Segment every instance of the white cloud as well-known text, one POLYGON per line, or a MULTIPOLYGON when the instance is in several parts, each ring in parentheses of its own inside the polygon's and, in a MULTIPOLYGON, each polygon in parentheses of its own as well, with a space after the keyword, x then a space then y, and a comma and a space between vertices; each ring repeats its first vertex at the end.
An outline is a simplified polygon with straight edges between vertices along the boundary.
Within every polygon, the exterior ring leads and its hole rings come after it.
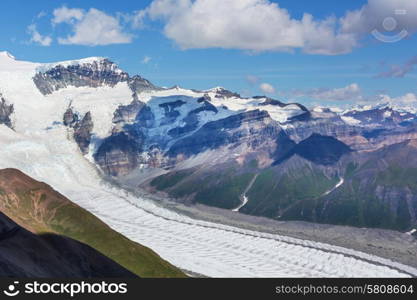
POLYGON ((364 95, 359 85, 355 83, 349 85, 341 88, 318 88, 307 90, 296 90, 284 94, 287 96, 291 96, 296 98, 301 97, 306 97, 319 102, 314 102, 314 105, 322 105, 323 101, 346 101, 352 103, 363 105, 367 105, 390 104, 394 107, 415 107, 417 104, 417 95, 413 93, 408 93, 400 96, 394 97, 384 93, 369 95, 364 95))
MULTIPOLYGON (((186 0, 154 0, 145 12, 152 20, 161 19, 165 21, 164 33, 169 38, 173 40, 183 49, 198 48, 218 48, 241 49, 253 51, 289 51, 295 48, 301 49, 305 52, 315 54, 338 54, 350 52, 357 44, 352 34, 337 32, 336 19, 330 18, 319 21, 315 20, 311 15, 306 14, 299 20, 292 18, 287 10, 282 8, 276 3, 265 0, 198 0, 194 1, 186 0)), ((144 16, 144 10, 140 15, 144 16)))
POLYGON ((127 21, 131 23, 132 28, 137 29, 142 29, 145 27, 144 23, 145 21, 144 20, 146 16, 147 12, 144 10, 139 10, 141 11, 137 11, 132 14, 125 14, 123 15, 127 21))
POLYGON ((261 83, 259 87, 261 91, 268 94, 272 94, 276 92, 275 88, 270 84, 268 83, 261 83))
POLYGON ((408 93, 406 94, 401 96, 395 97, 391 97, 387 95, 379 95, 379 97, 378 101, 381 102, 390 103, 398 105, 413 105, 417 104, 417 95, 413 93, 408 93))
POLYGON ((169 19, 174 16, 178 16, 184 13, 185 10, 190 9, 192 2, 191 0, 154 0, 149 7, 145 9, 145 13, 148 13, 152 19, 165 18, 169 19))
POLYGON ((413 104, 417 103, 417 95, 413 93, 409 93, 405 95, 398 98, 397 97, 397 101, 401 102, 405 104, 413 104))
POLYGON ((152 59, 150 56, 144 56, 144 57, 141 62, 142 64, 146 64, 150 62, 152 59))
POLYGON ((28 34, 31 36, 30 41, 31 42, 36 43, 42 46, 50 46, 52 42, 52 38, 48 36, 44 36, 39 33, 35 24, 31 24, 27 29, 28 34))
POLYGON ((146 16, 152 20, 161 19, 164 23, 164 35, 173 40, 183 49, 210 48, 243 49, 256 52, 263 51, 291 51, 297 48, 308 54, 334 55, 348 53, 360 45, 363 38, 368 35, 375 29, 381 29, 386 16, 394 15, 398 22, 398 29, 405 27, 410 34, 417 30, 417 0, 368 0, 367 4, 356 10, 348 11, 341 19, 333 16, 322 19, 317 19, 306 13, 299 19, 292 17, 288 11, 270 0, 154 0, 149 7, 136 13, 138 23, 142 25, 146 16), (395 15, 397 9, 406 9, 406 15, 395 15))
POLYGON ((44 11, 40 11, 36 17, 36 19, 40 19, 46 16, 48 14, 44 11))
POLYGON ((93 46, 128 43, 132 42, 133 36, 124 32, 122 27, 118 19, 103 12, 97 9, 93 8, 86 12, 80 9, 70 9, 63 7, 54 11, 54 18, 52 22, 55 24, 68 23, 72 25, 73 34, 68 36, 65 38, 58 38, 58 43, 66 45, 71 44, 93 46))
POLYGON ((66 23, 71 23, 78 20, 78 21, 82 19, 85 15, 85 11, 83 9, 73 8, 68 8, 65 6, 60 7, 62 8, 58 8, 53 11, 53 16, 55 17, 51 20, 53 24, 66 23))
POLYGON ((356 82, 341 88, 317 88, 305 91, 300 90, 294 91, 291 94, 296 97, 307 97, 318 100, 335 101, 362 101, 363 99, 362 92, 360 87, 356 82))

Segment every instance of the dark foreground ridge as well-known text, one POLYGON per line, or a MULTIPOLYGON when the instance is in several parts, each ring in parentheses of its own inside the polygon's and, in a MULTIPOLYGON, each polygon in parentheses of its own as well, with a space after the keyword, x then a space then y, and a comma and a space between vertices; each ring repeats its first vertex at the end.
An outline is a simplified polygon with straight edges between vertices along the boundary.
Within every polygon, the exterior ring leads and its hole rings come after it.
POLYGON ((82 243, 66 237, 53 234, 46 234, 38 235, 34 234, 13 222, 10 218, 0 212, 0 276, 5 277, 25 277, 48 278, 52 277, 67 278, 112 278, 116 277, 131 278, 137 277, 134 274, 92 248, 82 243))
POLYGON ((8 216, 0 219, 0 275, 6 276, 65 277, 81 278, 96 277, 129 277, 135 274, 141 277, 185 277, 184 273, 165 261, 150 249, 132 241, 115 231, 92 214, 72 202, 46 184, 37 181, 15 169, 0 170, 0 211, 8 216))

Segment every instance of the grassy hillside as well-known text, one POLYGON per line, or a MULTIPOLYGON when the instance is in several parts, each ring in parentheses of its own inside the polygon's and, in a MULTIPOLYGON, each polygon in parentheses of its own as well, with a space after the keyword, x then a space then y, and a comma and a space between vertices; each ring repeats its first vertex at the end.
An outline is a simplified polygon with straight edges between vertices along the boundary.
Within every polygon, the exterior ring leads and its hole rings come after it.
POLYGON ((73 203, 46 184, 35 181, 18 170, 10 169, 0 170, 0 209, 17 223, 22 226, 37 234, 52 233, 66 236, 87 244, 139 276, 144 277, 186 277, 181 271, 162 259, 150 249, 132 241, 113 230, 92 214, 73 203))
POLYGON ((315 221, 315 210, 318 204, 316 200, 317 198, 336 184, 338 180, 337 178, 327 178, 321 171, 312 169, 306 166, 299 169, 285 171, 285 174, 280 174, 279 167, 267 169, 260 173, 247 195, 249 199, 248 203, 240 210, 245 213, 273 218, 281 218, 289 220, 302 220, 315 221))
POLYGON ((361 165, 351 162, 346 165, 345 170, 340 173, 344 178, 344 183, 330 194, 324 194, 339 182, 339 177, 326 177, 318 167, 300 166, 280 172, 279 166, 262 171, 247 194, 249 201, 240 211, 244 213, 283 220, 298 220, 339 225, 347 225, 359 227, 384 228, 398 230, 410 230, 415 224, 415 213, 417 209, 417 199, 414 195, 417 187, 416 180, 417 168, 406 168, 393 165, 386 165, 380 166, 376 161, 368 160, 361 165))
POLYGON ((210 170, 203 173, 197 173, 190 170, 185 170, 177 171, 162 175, 154 179, 149 183, 152 187, 165 192, 174 198, 192 198, 192 202, 228 209, 236 208, 241 202, 240 198, 242 194, 254 175, 253 170, 246 169, 242 170, 234 166, 230 166, 214 170, 210 170))
MULTIPOLYGON (((311 162, 296 156, 264 169, 259 168, 255 160, 243 165, 231 164, 204 169, 175 171, 156 178, 150 183, 153 188, 167 192, 172 197, 227 209, 235 208, 241 202, 240 197, 256 174, 256 179, 246 192, 248 203, 239 210, 242 213, 282 220, 298 220, 330 224, 389 229, 408 231, 417 226, 417 140, 411 140, 385 147, 373 152, 362 152, 346 156, 343 161, 337 164, 331 164, 334 145, 349 152, 347 148, 334 141, 330 143, 330 148, 318 152, 322 156, 310 157, 311 162), (343 184, 332 190, 341 179, 343 176, 343 184), (320 165, 311 161, 321 161, 320 165)), ((307 148, 305 155, 314 153, 315 141, 310 139, 311 144, 301 145, 307 148)))

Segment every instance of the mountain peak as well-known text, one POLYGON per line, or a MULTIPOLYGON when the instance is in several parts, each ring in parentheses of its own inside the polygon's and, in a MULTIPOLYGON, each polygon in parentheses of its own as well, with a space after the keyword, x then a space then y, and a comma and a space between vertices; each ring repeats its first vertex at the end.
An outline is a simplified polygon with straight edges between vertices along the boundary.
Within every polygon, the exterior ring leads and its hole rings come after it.
POLYGON ((204 90, 205 93, 213 93, 217 95, 216 97, 221 96, 219 97, 232 98, 240 98, 240 95, 237 93, 232 92, 228 90, 223 87, 218 86, 207 90, 204 90))
POLYGON ((0 51, 0 57, 3 57, 8 58, 14 60, 15 60, 15 57, 7 51, 0 51))
POLYGON ((221 92, 227 90, 223 87, 219 86, 209 89, 204 91, 207 92, 215 92, 213 93, 217 92, 221 92))
POLYGON ((63 67, 74 66, 78 66, 92 64, 97 63, 99 64, 104 63, 108 63, 106 64, 111 65, 113 70, 121 73, 122 71, 117 65, 106 58, 104 57, 86 57, 88 58, 76 59, 72 60, 62 61, 51 63, 45 63, 41 65, 38 69, 39 72, 43 72, 54 68, 59 66, 63 67))

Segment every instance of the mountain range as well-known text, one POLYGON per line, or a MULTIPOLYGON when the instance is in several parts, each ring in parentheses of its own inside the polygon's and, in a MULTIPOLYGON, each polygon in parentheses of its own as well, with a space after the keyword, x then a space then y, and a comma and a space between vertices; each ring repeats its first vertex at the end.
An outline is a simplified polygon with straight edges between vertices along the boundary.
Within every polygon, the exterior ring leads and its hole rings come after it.
MULTIPOLYGON (((54 63, 36 63, 17 60, 7 52, 0 52, 0 169, 11 168, 22 170, 38 184, 42 180, 54 188, 41 187, 55 200, 51 203, 26 190, 25 206, 3 206, 2 211, 17 223, 36 234, 48 232, 65 236, 89 245, 137 275, 146 277, 185 276, 180 271, 140 244, 150 247, 169 262, 186 270, 209 276, 268 274, 319 276, 362 274, 394 274, 391 262, 384 262, 382 267, 367 263, 380 258, 367 258, 362 262, 362 254, 355 253, 353 257, 360 269, 354 265, 335 270, 330 266, 320 270, 309 264, 301 268, 283 257, 270 257, 264 267, 246 242, 255 233, 197 221, 163 208, 165 198, 190 207, 216 207, 236 215, 259 216, 281 221, 304 221, 330 224, 393 229, 411 233, 405 236, 410 244, 416 225, 417 201, 415 180, 416 125, 417 115, 414 109, 385 104, 347 109, 316 107, 310 108, 298 103, 290 103, 264 96, 244 97, 220 87, 202 91, 177 87, 158 87, 139 75, 131 76, 108 59, 98 57, 54 63), (249 273, 246 262, 255 260, 258 266, 249 273), (120 240, 121 246, 115 250, 109 241, 120 240), (152 203, 140 195, 158 195, 152 203), (55 207, 59 202, 60 214, 56 214, 55 207), (69 198, 77 204, 68 204, 69 198)), ((296 241, 306 260, 318 250, 325 256, 351 252, 313 243, 296 241)), ((295 241, 285 237, 272 238, 266 234, 256 233, 266 243, 282 248, 286 256, 295 241)), ((16 190, 13 197, 22 197, 21 190, 16 190)), ((257 253, 263 257, 268 253, 261 249, 257 253)))
POLYGON ((415 177, 417 171, 415 159, 417 132, 417 116, 414 110, 387 105, 358 107, 343 111, 332 108, 317 107, 310 109, 298 103, 287 103, 264 96, 244 97, 220 87, 204 91, 158 87, 142 77, 129 75, 108 59, 98 57, 52 64, 39 64, 16 61, 10 54, 4 53, 0 55, 0 62, 12 76, 1 84, 0 122, 14 130, 52 130, 58 127, 66 128, 68 137, 77 143, 82 154, 108 178, 133 189, 162 193, 177 201, 189 204, 198 203, 232 210, 239 207, 239 212, 282 220, 298 220, 365 227, 373 227, 408 230, 417 225, 417 199, 415 177), (18 121, 34 110, 40 111, 36 123, 18 121), (24 102, 29 98, 34 98, 30 105, 24 102))

